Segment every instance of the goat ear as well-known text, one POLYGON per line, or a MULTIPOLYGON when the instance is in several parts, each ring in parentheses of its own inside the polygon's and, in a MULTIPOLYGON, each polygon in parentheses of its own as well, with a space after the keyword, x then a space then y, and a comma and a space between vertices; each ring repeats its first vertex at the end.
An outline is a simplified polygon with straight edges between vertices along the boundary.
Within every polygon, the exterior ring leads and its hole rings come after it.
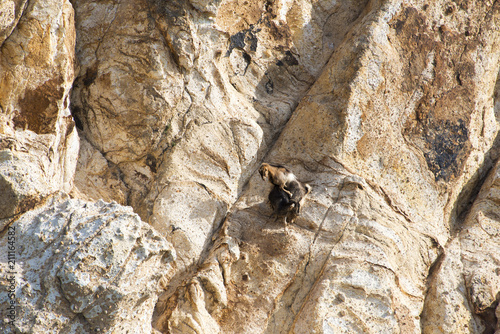
POLYGON ((312 189, 312 188, 309 184, 305 184, 306 194, 310 193, 312 189))

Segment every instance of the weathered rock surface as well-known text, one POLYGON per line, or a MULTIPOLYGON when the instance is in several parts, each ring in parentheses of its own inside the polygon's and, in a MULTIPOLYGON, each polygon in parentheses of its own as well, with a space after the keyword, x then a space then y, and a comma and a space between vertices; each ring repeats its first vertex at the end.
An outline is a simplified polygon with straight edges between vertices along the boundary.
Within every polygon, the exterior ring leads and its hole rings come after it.
POLYGON ((79 157, 75 174, 75 187, 74 191, 80 197, 90 200, 94 200, 101 199, 110 202, 113 200, 121 204, 126 204, 129 190, 121 177, 120 170, 114 166, 94 147, 83 137, 80 141, 79 157), (85 189, 85 193, 81 193, 78 189, 85 189))
MULTIPOLYGON (((77 33, 77 55, 81 64, 81 74, 75 83, 72 102, 75 117, 86 138, 120 174, 129 191, 127 203, 133 206, 144 220, 166 235, 179 250, 179 257, 187 267, 197 260, 216 226, 236 199, 293 110, 360 13, 366 1, 332 4, 327 2, 290 4, 286 2, 269 3, 265 1, 196 2, 176 1, 128 1, 97 3, 93 1, 79 1, 75 3, 77 33), (310 25, 306 34, 304 25, 310 25)), ((80 191, 91 196, 92 189, 79 186, 80 191)), ((106 197, 120 201, 112 189, 106 197)))
POLYGON ((62 0, 45 1, 3 1, 1 6, 0 23, 0 166, 0 219, 12 217, 29 209, 44 197, 58 190, 69 192, 71 190, 78 152, 78 137, 69 109, 69 94, 74 78, 75 55, 74 51, 75 41, 74 13, 70 2, 62 0))
POLYGON ((500 243, 500 226, 498 220, 500 212, 499 202, 500 170, 498 161, 484 184, 475 202, 464 223, 459 235, 461 247, 461 259, 464 266, 464 278, 468 291, 471 307, 475 313, 483 315, 487 321, 485 325, 488 331, 500 330, 498 322, 495 327, 495 308, 498 308, 498 300, 500 289, 500 276, 498 247, 500 243))
POLYGON ((23 271, 18 283, 20 312, 14 331, 88 332, 97 328, 106 332, 239 333, 499 333, 500 266, 498 256, 498 181, 500 93, 500 4, 496 1, 357 0, 345 1, 148 0, 74 1, 52 0, 48 2, 11 0, 0 3, 0 245, 5 245, 6 225, 22 229, 23 271), (313 188, 296 222, 286 228, 274 218, 266 199, 271 187, 255 172, 262 161, 284 163, 313 188), (81 200, 51 195, 62 190, 81 200), (158 283, 164 289, 156 304, 158 283))
POLYGON ((423 316, 425 320, 424 333, 476 333, 491 332, 500 330, 497 320, 498 312, 498 294, 500 290, 500 271, 498 267, 498 249, 500 233, 498 219, 500 215, 498 203, 499 197, 500 165, 496 163, 482 187, 456 238, 447 245, 445 254, 442 260, 437 263, 437 268, 432 280, 432 288, 427 298, 423 316), (480 321, 475 314, 480 315, 484 322, 480 321))
POLYGON ((0 46, 4 42, 7 37, 9 37, 12 32, 17 24, 27 4, 27 0, 18 0, 16 1, 12 0, 7 1, 3 1, 0 5, 0 46))
MULTIPOLYGON (((307 180, 314 188, 301 219, 288 232, 274 224, 264 203, 269 190, 259 185, 258 177, 253 178, 237 202, 220 238, 239 246, 240 259, 223 256, 224 261, 211 257, 204 262, 208 269, 201 270, 183 287, 159 305, 165 312, 158 320, 159 328, 165 331, 186 333, 188 323, 192 329, 212 325, 215 318, 220 332, 235 333, 267 332, 418 333, 439 324, 430 317, 420 318, 425 305, 432 305, 427 314, 441 310, 441 305, 450 299, 434 293, 432 302, 424 303, 427 292, 442 288, 437 280, 427 280, 432 265, 443 255, 456 227, 463 199, 472 193, 472 187, 492 165, 492 157, 499 157, 492 149, 498 129, 493 98, 499 67, 498 38, 499 6, 483 3, 468 7, 464 4, 448 8, 440 1, 419 6, 398 1, 373 2, 351 31, 300 104, 266 159, 289 164, 302 180, 307 180), (200 300, 211 301, 196 317, 185 317, 200 306, 200 300), (483 22, 480 28, 470 26, 470 20, 483 22), (200 295, 199 286, 205 286, 205 295, 200 295), (213 271, 229 274, 209 275, 213 271)), ((457 278, 455 302, 467 315, 444 332, 479 332, 495 319, 482 319, 475 315, 496 307, 498 287, 493 283, 477 284, 484 308, 469 307, 467 290, 474 289, 470 282, 463 284, 457 278)), ((467 264, 460 258, 454 269, 462 275, 467 272, 467 264)), ((487 258, 494 268, 497 262, 487 258)))
MULTIPOLYGON (((41 206, 24 214, 11 225, 9 230, 14 232, 16 249, 15 269, 2 268, 2 276, 9 272, 16 272, 16 298, 18 310, 14 327, 8 326, 5 318, 2 327, 10 329, 4 333, 37 333, 48 332, 79 333, 100 331, 108 333, 117 332, 151 333, 151 316, 157 299, 160 279, 171 274, 175 253, 170 244, 147 224, 143 223, 130 207, 123 207, 117 204, 108 204, 102 201, 91 203, 60 196, 50 198, 41 206)), ((8 305, 9 298, 7 292, 0 291, 1 305, 8 305)), ((1 238, 0 247, 7 250, 7 238, 1 238)), ((6 253, 2 253, 1 263, 7 264, 6 253)), ((7 282, 3 282, 2 286, 8 286, 7 282)))

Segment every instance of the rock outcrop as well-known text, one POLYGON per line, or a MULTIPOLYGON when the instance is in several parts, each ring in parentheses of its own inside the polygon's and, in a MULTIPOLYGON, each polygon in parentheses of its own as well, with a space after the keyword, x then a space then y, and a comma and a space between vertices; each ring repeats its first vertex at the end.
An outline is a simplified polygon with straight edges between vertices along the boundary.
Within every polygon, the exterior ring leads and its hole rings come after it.
POLYGON ((44 197, 59 190, 67 192, 71 191, 78 153, 78 136, 69 109, 69 94, 75 75, 75 38, 74 11, 69 1, 58 0, 29 2, 8 0, 2 3, 0 39, 0 194, 0 219, 7 219, 30 209, 44 197))
MULTIPOLYGON (((301 3, 290 7, 286 2, 268 3, 264 1, 222 4, 217 2, 151 1, 127 1, 97 4, 93 1, 79 1, 75 3, 76 25, 79 35, 76 51, 82 67, 72 94, 72 104, 76 122, 87 140, 109 163, 108 174, 117 171, 128 190, 125 196, 144 220, 166 235, 179 251, 179 257, 187 268, 198 259, 213 231, 223 218, 289 118, 296 106, 363 8, 347 4, 317 4, 301 3), (323 27, 336 29, 325 35, 323 27), (306 35, 303 30, 306 24, 312 25, 306 35), (340 18, 345 24, 337 24, 340 18)), ((121 202, 124 195, 107 186, 109 191, 106 197, 121 202)), ((94 191, 85 186, 79 188, 84 193, 90 194, 94 191)))
MULTIPOLYGON (((7 248, 9 228, 15 228, 18 247, 16 289, 17 312, 14 326, 1 319, 11 332, 61 332, 272 333, 489 333, 499 331, 500 266, 497 253, 500 218, 498 210, 500 79, 500 5, 497 1, 357 0, 346 1, 276 0, 188 0, 37 1, 7 0, 0 7, 0 247, 7 248), (285 164, 312 187, 296 222, 286 227, 274 217, 267 199, 271 186, 256 172, 262 161, 285 164)), ((0 292, 0 302, 6 304, 10 295, 0 292)))
POLYGON ((497 319, 499 314, 498 297, 500 286, 500 271, 498 267, 498 249, 500 233, 498 221, 499 213, 499 165, 498 161, 489 174, 455 238, 447 245, 442 259, 436 263, 436 269, 432 279, 433 284, 427 297, 423 317, 425 326, 423 332, 432 333, 439 333, 443 332, 452 333, 466 332, 477 333, 492 332, 499 329, 497 319), (471 315, 480 314, 485 321, 481 323, 471 315))
MULTIPOLYGON (((167 279, 176 254, 170 244, 149 226, 141 221, 131 208, 103 202, 89 203, 57 195, 47 199, 44 204, 27 213, 10 225, 9 230, 15 238, 16 252, 14 268, 7 272, 15 272, 17 312, 12 332, 32 333, 53 332, 81 333, 98 332, 122 332, 151 333, 150 323, 157 297, 159 279, 167 279)), ((0 302, 7 306, 10 299, 8 293, 1 291, 0 302)), ((0 244, 3 250, 8 248, 8 238, 3 238, 0 244)), ((7 253, 2 253, 2 264, 7 262, 7 253)), ((10 282, 2 282, 6 288, 10 282)))

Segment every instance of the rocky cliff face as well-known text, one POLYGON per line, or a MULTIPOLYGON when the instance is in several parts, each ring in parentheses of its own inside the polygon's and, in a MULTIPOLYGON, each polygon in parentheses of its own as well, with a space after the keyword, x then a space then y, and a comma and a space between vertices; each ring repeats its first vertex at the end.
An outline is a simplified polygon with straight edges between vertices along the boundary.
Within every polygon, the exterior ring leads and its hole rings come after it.
POLYGON ((500 333, 500 273, 499 144, 500 98, 500 5, 497 1, 355 0, 348 1, 274 0, 202 0, 40 1, 6 0, 0 6, 0 242, 2 326, 9 333, 75 333, 99 331, 113 333, 500 333), (273 217, 267 198, 271 187, 256 171, 262 161, 285 164, 313 187, 296 221, 286 227, 273 217))

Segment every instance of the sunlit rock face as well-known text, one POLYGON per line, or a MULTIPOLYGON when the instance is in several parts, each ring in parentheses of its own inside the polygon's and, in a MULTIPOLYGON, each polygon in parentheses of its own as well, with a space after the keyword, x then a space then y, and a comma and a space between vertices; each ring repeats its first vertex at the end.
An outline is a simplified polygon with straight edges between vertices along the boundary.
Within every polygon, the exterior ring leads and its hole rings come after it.
MULTIPOLYGON (((140 215, 181 249, 179 253, 186 267, 197 261, 210 236, 242 191, 243 187, 271 147, 300 100, 318 76, 336 47, 342 40, 363 10, 366 2, 340 3, 237 2, 133 1, 97 3, 90 1, 77 1, 75 5, 78 38, 76 52, 81 68, 72 93, 72 108, 76 123, 85 139, 108 161, 108 168, 96 173, 80 173, 77 187, 92 198, 103 197, 133 206, 140 215), (103 187, 108 193, 97 194, 89 184, 103 183, 100 176, 107 173, 120 176, 116 181, 103 187), (93 182, 84 181, 86 177, 97 180, 93 182)), ((87 156, 80 161, 85 171, 87 156)))
POLYGON ((354 0, 350 1, 274 0, 203 0, 39 1, 7 0, 0 4, 0 242, 7 246, 9 226, 19 229, 18 243, 31 243, 17 280, 18 322, 12 332, 79 332, 83 331, 167 333, 494 333, 497 326, 499 285, 496 199, 500 79, 500 6, 496 1, 354 0), (257 172, 262 161, 287 165, 300 180, 313 186, 296 221, 286 226, 274 216, 267 197, 273 186, 257 172), (34 273, 44 271, 43 285, 34 273))
POLYGON ((59 190, 67 192, 71 191, 78 152, 78 136, 69 109, 69 94, 75 75, 75 32, 73 8, 68 1, 4 1, 0 6, 0 154, 0 219, 8 218, 31 209, 36 203, 49 194, 59 190))
MULTIPOLYGON (((41 206, 26 213, 9 226, 9 236, 14 236, 17 250, 15 269, 6 272, 15 272, 17 312, 14 326, 5 324, 10 332, 34 333, 49 332, 84 333, 100 331, 105 332, 122 332, 131 331, 145 333, 151 332, 150 320, 157 300, 158 282, 161 276, 172 270, 172 262, 175 258, 175 252, 170 244, 134 213, 130 207, 123 207, 116 203, 109 204, 102 201, 91 203, 69 198, 65 195, 57 194, 49 197, 41 206)), ((2 290, 0 297, 2 304, 9 305, 10 295, 2 290)), ((0 244, 4 250, 11 244, 8 238, 3 238, 0 244)), ((2 262, 6 262, 6 256, 2 256, 2 262)))

